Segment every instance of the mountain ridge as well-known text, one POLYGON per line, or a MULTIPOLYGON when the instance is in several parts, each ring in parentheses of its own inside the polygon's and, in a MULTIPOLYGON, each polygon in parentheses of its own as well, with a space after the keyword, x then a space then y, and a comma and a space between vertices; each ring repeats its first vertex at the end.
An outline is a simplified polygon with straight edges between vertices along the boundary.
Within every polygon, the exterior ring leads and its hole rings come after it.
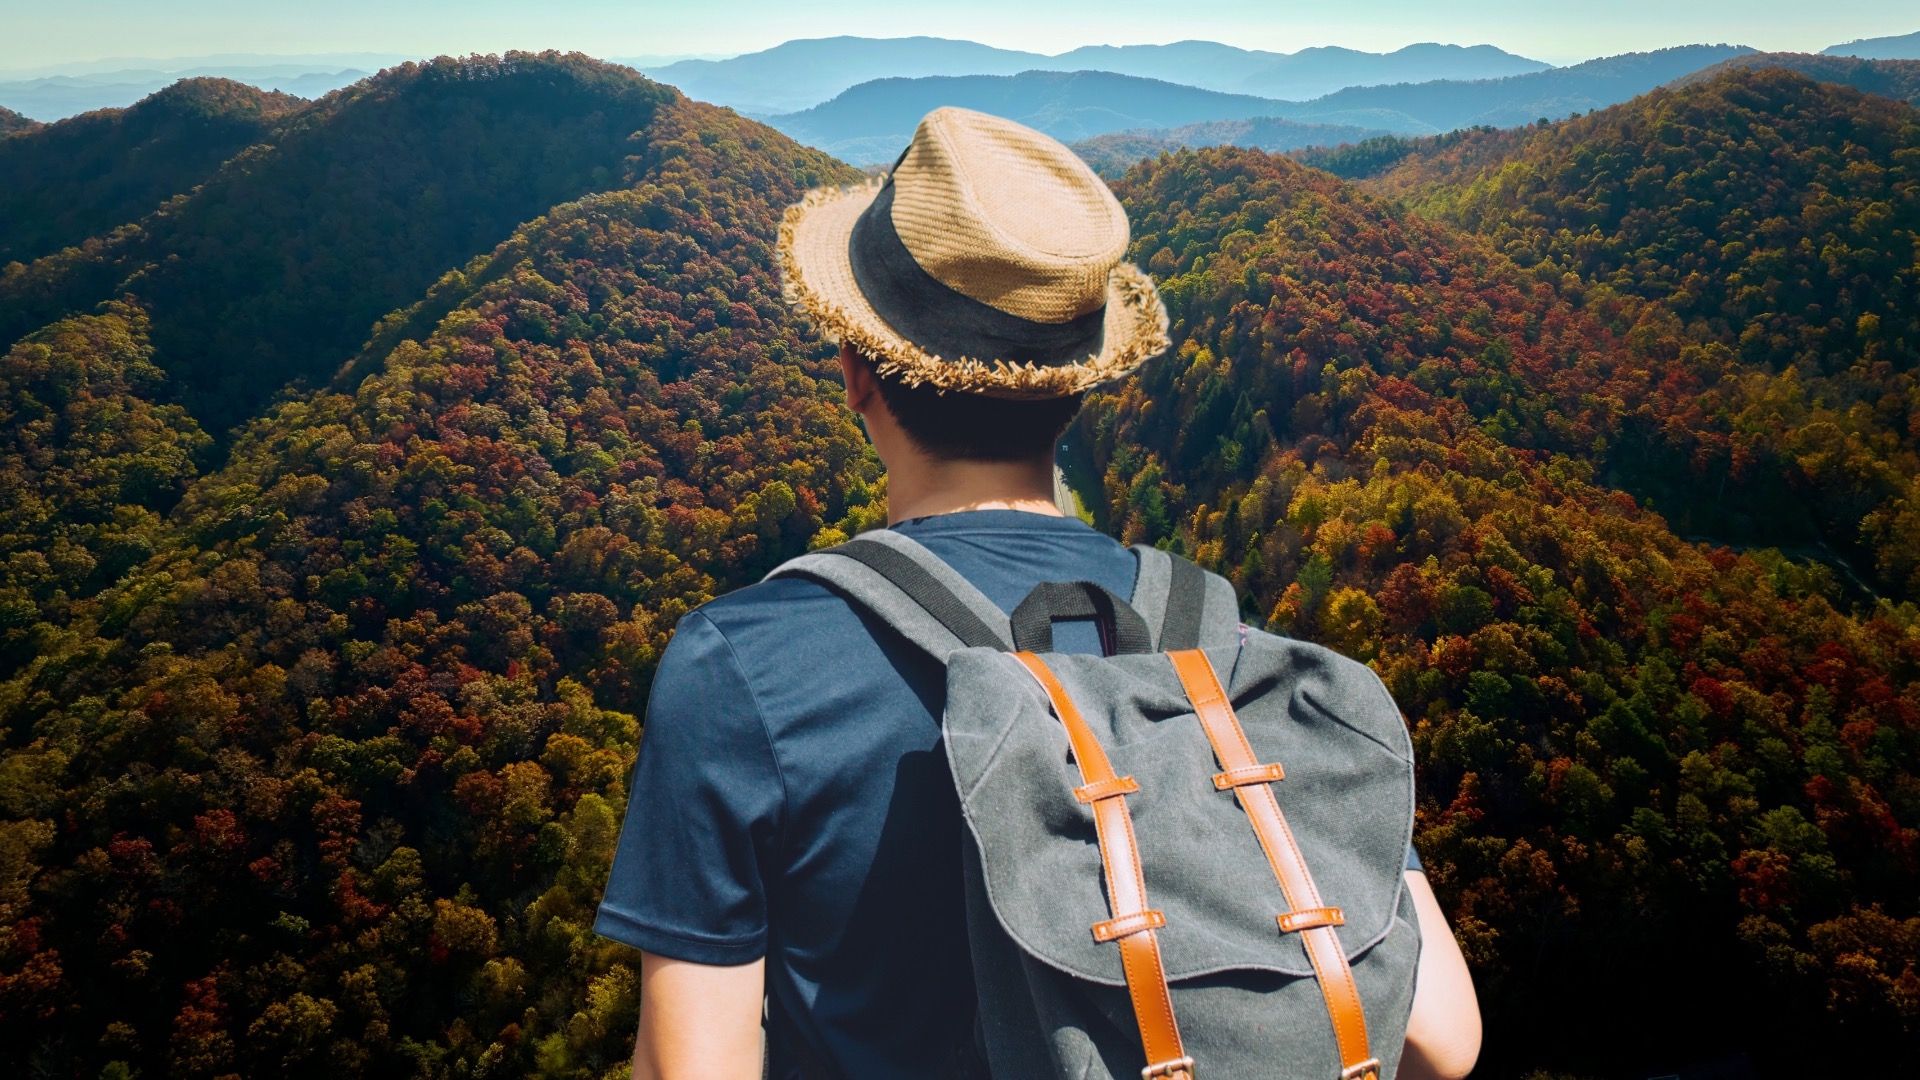
POLYGON ((1920 475, 1920 427, 1920 325, 1903 296, 1920 286, 1912 261, 1900 254, 1920 241, 1920 108, 1848 85, 1816 80, 1786 66, 1738 64, 1597 113, 1523 132, 1475 134, 1430 160, 1412 155, 1367 186, 1401 199, 1421 213, 1478 235, 1541 275, 1574 273, 1662 310, 1694 341, 1716 343, 1690 359, 1705 386, 1668 436, 1684 432, 1691 457, 1722 463, 1752 485, 1777 484, 1797 493, 1802 512, 1789 520, 1735 513, 1718 497, 1678 498, 1687 481, 1676 478, 1660 495, 1676 501, 1675 526, 1694 533, 1707 530, 1693 515, 1722 522, 1727 536, 1826 546, 1886 595, 1920 599, 1920 541, 1912 538, 1915 476, 1920 475))
POLYGON ((678 92, 627 69, 575 54, 509 53, 502 57, 443 58, 391 68, 286 115, 273 140, 236 154, 194 190, 124 229, 89 240, 78 249, 0 270, 0 340, 6 341, 61 314, 125 292, 139 297, 150 313, 155 357, 201 422, 219 438, 291 379, 326 379, 364 342, 368 328, 396 306, 411 302, 448 268, 492 248, 506 232, 556 204, 620 182, 629 152, 629 136, 678 92), (381 170, 348 171, 333 182, 334 163, 379 158, 381 170))
POLYGON ((15 133, 34 130, 42 126, 42 122, 31 118, 11 109, 0 106, 0 136, 10 135, 15 133))
POLYGON ((12 260, 29 261, 142 218, 173 196, 184 193, 209 177, 232 155, 268 137, 277 122, 308 106, 306 101, 226 79, 182 79, 123 109, 98 110, 20 131, 0 143, 0 175, 19 178, 0 191, 0 219, 14 224, 0 234, 0 266, 12 260), (137 155, 141 163, 137 170, 115 166, 137 155))
POLYGON ((1351 88, 1308 102, 1289 115, 1301 120, 1344 116, 1360 109, 1394 110, 1415 120, 1436 133, 1479 125, 1510 127, 1543 117, 1553 119, 1612 105, 1725 59, 1753 51, 1743 46, 1696 45, 1598 58, 1575 65, 1497 79, 1467 81, 1445 80, 1422 84, 1351 88))
POLYGON ((1115 179, 1135 162, 1176 148, 1221 145, 1245 146, 1280 153, 1308 147, 1334 145, 1359 141, 1381 135, 1376 129, 1306 122, 1274 117, 1259 117, 1243 120, 1209 121, 1166 128, 1133 129, 1109 133, 1071 143, 1070 147, 1106 179, 1115 179))
POLYGON ((1822 55, 1855 56, 1871 59, 1920 59, 1920 30, 1910 34, 1860 39, 1823 49, 1822 55))

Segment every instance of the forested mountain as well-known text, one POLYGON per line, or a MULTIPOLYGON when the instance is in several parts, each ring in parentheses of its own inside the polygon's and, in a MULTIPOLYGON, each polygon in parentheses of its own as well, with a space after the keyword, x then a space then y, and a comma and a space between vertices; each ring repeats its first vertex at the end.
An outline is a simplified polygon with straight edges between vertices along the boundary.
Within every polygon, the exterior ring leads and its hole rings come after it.
POLYGON ((1032 70, 1015 75, 881 79, 860 84, 813 108, 768 118, 767 123, 798 140, 857 164, 890 164, 910 139, 920 117, 938 105, 958 105, 1012 118, 1068 142, 1131 128, 1173 126, 1202 121, 1279 115, 1288 103, 1241 94, 1228 94, 1163 81, 1096 71, 1063 72, 1032 70))
MULTIPOLYGON (((1372 190, 1395 196, 1405 196, 1441 186, 1464 183, 1517 154, 1538 125, 1531 123, 1508 129, 1481 125, 1432 136, 1378 135, 1352 143, 1311 146, 1291 154, 1296 159, 1344 178, 1373 180, 1372 190)), ((1880 61, 1790 53, 1748 53, 1674 80, 1669 86, 1678 87, 1713 81, 1729 70, 1751 68, 1783 68, 1822 82, 1843 84, 1873 94, 1920 106, 1920 61, 1880 61)))
POLYGON ((1494 246, 1547 278, 1569 273, 1614 292, 1650 300, 1672 316, 1691 349, 1683 361, 1702 385, 1665 439, 1694 444, 1693 454, 1724 479, 1707 498, 1695 478, 1632 467, 1614 480, 1655 496, 1686 529, 1732 540, 1831 544, 1892 595, 1920 598, 1920 308, 1920 268, 1912 255, 1920 241, 1920 110, 1776 68, 1740 70, 1516 137, 1482 136, 1479 157, 1443 154, 1438 166, 1412 157, 1379 183, 1428 214, 1486 236, 1494 246))
MULTIPOLYGON (((0 1059, 9 1075, 605 1075, 629 1054, 638 979, 632 954, 587 931, 606 871, 650 667, 679 613, 753 576, 871 498, 874 467, 852 415, 834 407, 832 348, 800 336, 779 297, 770 248, 779 210, 812 183, 853 179, 853 171, 724 111, 650 89, 654 103, 603 193, 554 206, 511 235, 479 274, 452 274, 435 288, 451 307, 430 334, 400 343, 350 392, 306 394, 265 411, 218 468, 180 487, 201 437, 181 412, 143 402, 154 377, 138 316, 121 307, 35 332, 7 357, 9 460, 7 517, 43 523, 7 541, 9 681, 0 685, 0 854, 0 1059), (124 577, 84 574, 86 559, 132 563, 124 577)), ((559 77, 639 80, 583 61, 517 57, 434 72, 481 95, 508 97, 503 74, 549 70, 517 93, 543 100, 559 77)), ((414 119, 462 125, 463 109, 444 99, 414 119)), ((344 109, 315 124, 360 124, 344 109)))
MULTIPOLYGON (((781 301, 771 248, 781 210, 810 186, 860 174, 760 124, 580 55, 517 54, 401 67, 275 122, 274 134, 139 221, 0 276, 0 632, 0 1057, 7 1076, 622 1076, 637 1014, 636 955, 591 934, 655 661, 682 613, 800 551, 885 521, 884 480, 840 391, 832 352, 781 301)), ((1320 157, 1364 184, 1242 146, 1166 152, 1113 180, 1173 317, 1173 350, 1092 401, 1066 439, 1069 479, 1114 535, 1175 546, 1237 581, 1249 622, 1331 645, 1375 665, 1408 718, 1419 758, 1417 846, 1474 967, 1489 1032, 1479 1076, 1601 1080, 1738 1055, 1764 1076, 1846 1075, 1905 1061, 1920 1032, 1920 512, 1915 373, 1915 109, 1769 69, 1730 72, 1574 120, 1418 142, 1364 141, 1320 157), (1853 526, 1843 562, 1807 529, 1853 526)))
POLYGON ((1363 128, 1301 122, 1269 117, 1242 120, 1212 121, 1168 128, 1138 129, 1112 133, 1072 143, 1070 147, 1102 175, 1113 179, 1136 162, 1177 148, 1231 145, 1251 147, 1277 153, 1303 148, 1342 145, 1375 137, 1376 133, 1363 128))
POLYGON ((1863 59, 1846 56, 1831 56, 1796 53, 1753 53, 1733 58, 1676 81, 1675 85, 1712 79, 1725 69, 1747 67, 1773 67, 1791 70, 1816 80, 1847 85, 1856 89, 1920 106, 1920 59, 1863 59))
MULTIPOLYGON (((1436 176, 1445 170, 1475 171, 1516 147, 1536 125, 1530 124, 1512 128, 1496 128, 1482 125, 1431 136, 1412 137, 1388 134, 1377 135, 1352 143, 1306 147, 1289 155, 1294 159, 1346 179, 1379 179, 1410 159, 1417 159, 1422 176, 1436 176)), ((1376 190, 1390 190, 1384 183, 1373 185, 1376 190)))
POLYGON ((823 103, 855 85, 877 79, 975 75, 1010 75, 1029 70, 1065 72, 1091 70, 1154 79, 1213 90, 1285 98, 1312 98, 1348 86, 1461 78, 1488 78, 1544 69, 1548 66, 1487 45, 1466 46, 1419 43, 1385 54, 1333 47, 1306 48, 1292 54, 1242 48, 1211 41, 1189 40, 1159 44, 1085 46, 1054 55, 992 47, 969 41, 920 36, 892 38, 838 37, 791 40, 770 48, 722 60, 688 60, 640 68, 649 76, 674 85, 693 97, 763 116, 803 110, 823 103))
POLYGON ((1920 30, 1909 34, 1857 40, 1823 49, 1823 55, 1862 57, 1872 59, 1920 59, 1920 30))
POLYGON ((17 133, 34 130, 42 126, 40 122, 32 119, 5 107, 0 107, 0 137, 17 133))
POLYGON ((11 677, 47 644, 46 629, 73 625, 78 605, 149 559, 166 540, 164 518, 196 474, 210 440, 183 408, 154 401, 166 374, 152 364, 145 314, 131 305, 110 302, 97 314, 74 315, 34 333, 0 357, 0 604, 0 677, 11 677))
POLYGON ((1685 543, 1631 498, 1596 481, 1610 444, 1626 429, 1679 416, 1700 386, 1680 330, 1637 302, 1524 268, 1447 228, 1376 204, 1335 178, 1253 150, 1216 148, 1176 153, 1132 170, 1116 186, 1134 221, 1133 257, 1152 267, 1169 302, 1178 357, 1095 399, 1069 435, 1073 469, 1110 530, 1129 539, 1165 539, 1230 574, 1249 597, 1247 617, 1370 660, 1411 720, 1420 769, 1417 840, 1477 974, 1489 1036, 1478 1075, 1646 1076, 1657 1062, 1707 1060, 1744 1050, 1769 1075, 1831 1075, 1907 1044, 1920 1020, 1909 989, 1920 972, 1915 850, 1920 841, 1920 615, 1910 603, 1853 615, 1829 573, 1779 556, 1685 543))
POLYGON ((376 318, 415 299, 445 271, 487 251, 514 227, 560 202, 618 184, 626 159, 640 148, 630 139, 674 93, 623 68, 594 62, 564 63, 507 56, 397 66, 299 113, 267 144, 237 156, 195 192, 126 228, 88 242, 83 248, 0 271, 0 343, 99 300, 130 293, 149 312, 155 362, 171 375, 171 388, 215 438, 249 416, 289 379, 325 380, 363 343, 376 318), (378 168, 348 168, 347 162, 378 162, 378 168))
POLYGON ((128 108, 87 113, 0 141, 0 263, 30 260, 136 220, 211 176, 231 155, 265 138, 273 122, 308 103, 289 95, 268 92, 226 79, 199 78, 179 81, 128 108))

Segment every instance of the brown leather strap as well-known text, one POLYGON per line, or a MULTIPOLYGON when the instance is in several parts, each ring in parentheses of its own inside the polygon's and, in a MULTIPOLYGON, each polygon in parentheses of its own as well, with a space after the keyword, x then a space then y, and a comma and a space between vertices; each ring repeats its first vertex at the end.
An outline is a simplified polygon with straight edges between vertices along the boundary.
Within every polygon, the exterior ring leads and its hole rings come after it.
MULTIPOLYGON (((1378 1080, 1379 1064, 1369 1053, 1364 1013, 1353 975, 1333 927, 1342 919, 1337 909, 1325 907, 1269 784, 1223 784, 1216 778, 1216 787, 1230 787, 1251 822, 1291 911, 1278 917, 1283 931, 1299 931, 1326 1003, 1342 1063, 1341 1080, 1378 1080)), ((1205 653, 1195 649, 1168 653, 1225 776, 1236 778, 1267 767, 1257 759, 1205 653)))
POLYGON ((1022 651, 1013 654, 1040 684, 1067 733, 1071 749, 1083 782, 1075 796, 1091 804, 1104 868, 1111 918, 1092 925, 1096 941, 1118 941, 1127 986, 1148 1064, 1141 1074, 1149 1080, 1193 1080, 1193 1063, 1185 1053, 1171 1005, 1170 994, 1155 930, 1165 925, 1164 914, 1147 906, 1144 876, 1125 796, 1139 789, 1130 777, 1117 777, 1102 746, 1048 666, 1035 653, 1022 651))

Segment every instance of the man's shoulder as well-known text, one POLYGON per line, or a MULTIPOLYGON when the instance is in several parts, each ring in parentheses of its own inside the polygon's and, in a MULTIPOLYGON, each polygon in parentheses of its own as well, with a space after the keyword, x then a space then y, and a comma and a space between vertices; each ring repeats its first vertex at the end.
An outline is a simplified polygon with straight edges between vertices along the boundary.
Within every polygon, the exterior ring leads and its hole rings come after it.
POLYGON ((845 598, 811 579, 781 577, 752 583, 704 602, 681 616, 653 675, 651 696, 669 701, 705 702, 704 713, 740 713, 770 686, 776 673, 782 681, 820 668, 822 647, 827 641, 844 642, 849 632, 859 632, 859 622, 845 598), (720 708, 729 701, 742 708, 720 708))
POLYGON ((861 621, 847 597, 813 578, 783 576, 755 581, 708 600, 684 615, 676 627, 674 641, 688 640, 680 652, 724 652, 727 661, 745 676, 769 666, 791 667, 789 662, 818 650, 824 640, 842 641, 848 634, 861 632, 861 621))
POLYGON ((841 594, 814 578, 798 576, 782 576, 754 581, 708 600, 694 609, 723 633, 753 630, 770 622, 790 626, 804 620, 837 609, 848 609, 849 603, 841 594))

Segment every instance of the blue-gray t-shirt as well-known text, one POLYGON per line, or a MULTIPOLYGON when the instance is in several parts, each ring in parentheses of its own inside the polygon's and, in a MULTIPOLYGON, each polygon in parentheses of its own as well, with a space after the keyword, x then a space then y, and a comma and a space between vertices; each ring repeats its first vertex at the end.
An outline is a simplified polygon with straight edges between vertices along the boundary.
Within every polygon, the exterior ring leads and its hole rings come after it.
MULTIPOLYGON (((800 577, 754 583, 702 605, 679 622, 654 677, 622 832, 594 930, 656 955, 705 964, 735 965, 766 957, 768 1051, 775 1080, 818 1075, 876 1078, 933 1077, 972 1036, 973 988, 963 909, 960 813, 940 739, 945 680, 942 666, 826 585, 800 577)), ((1092 580, 1124 598, 1131 594, 1136 562, 1131 550, 1075 518, 991 508, 942 514, 895 523, 1009 612, 1041 580, 1092 580)), ((1092 623, 1068 621, 1056 626, 1056 651, 1099 652, 1092 623)))

